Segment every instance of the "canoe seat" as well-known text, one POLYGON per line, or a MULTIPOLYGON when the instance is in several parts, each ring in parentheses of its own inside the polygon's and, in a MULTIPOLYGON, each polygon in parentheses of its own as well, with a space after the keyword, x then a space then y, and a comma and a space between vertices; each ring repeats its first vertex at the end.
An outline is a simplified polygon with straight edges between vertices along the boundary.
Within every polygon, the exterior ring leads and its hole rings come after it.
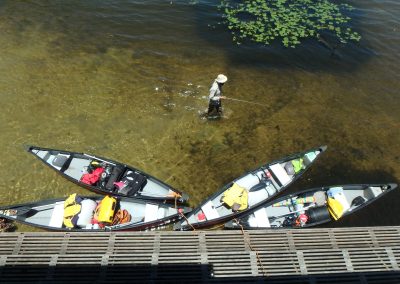
POLYGON ((158 212, 159 206, 154 204, 151 204, 147 203, 145 209, 145 213, 144 222, 150 222, 156 220, 157 220, 158 216, 158 212))
POLYGON ((215 219, 219 217, 220 217, 218 212, 215 208, 212 202, 213 201, 209 201, 201 207, 202 210, 207 220, 215 219))
POLYGON ((284 186, 288 184, 292 179, 287 173, 285 169, 283 168, 281 164, 277 163, 278 164, 271 165, 269 168, 270 171, 277 181, 280 186, 284 186))
POLYGON ((53 210, 48 226, 56 228, 62 228, 63 224, 64 210, 64 201, 60 201, 62 202, 57 202, 54 207, 53 210))
POLYGON ((70 155, 60 154, 58 154, 53 158, 51 163, 53 167, 57 168, 58 170, 62 170, 61 169, 67 161, 70 155))
POLYGON ((373 199, 379 195, 383 192, 381 188, 379 187, 367 187, 369 188, 365 189, 364 194, 365 198, 367 198, 369 200, 373 199))

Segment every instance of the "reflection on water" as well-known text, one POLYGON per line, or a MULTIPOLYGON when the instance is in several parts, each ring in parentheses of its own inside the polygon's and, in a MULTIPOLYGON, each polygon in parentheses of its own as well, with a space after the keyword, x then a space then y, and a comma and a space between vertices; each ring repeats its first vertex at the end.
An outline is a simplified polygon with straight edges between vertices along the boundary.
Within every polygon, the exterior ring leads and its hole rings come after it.
MULTIPOLYGON (((399 26, 400 4, 392 1, 351 1, 356 8, 355 26, 363 36, 362 42, 340 48, 336 57, 330 56, 330 50, 313 40, 300 49, 285 49, 278 45, 266 47, 233 45, 227 32, 220 26, 209 28, 220 20, 214 1, 200 1, 191 4, 186 1, 54 1, 36 0, 25 2, 0 0, 0 117, 2 156, 0 164, 1 188, 0 204, 16 203, 68 195, 73 192, 84 194, 84 190, 61 178, 23 151, 23 144, 30 144, 92 153, 118 160, 139 168, 190 194, 190 205, 194 206, 228 181, 261 164, 297 151, 324 144, 329 146, 327 153, 291 190, 328 184, 397 181, 400 174, 399 162, 400 138, 398 132, 400 119, 399 78, 399 26), (224 118, 216 121, 203 120, 198 115, 207 108, 207 91, 217 73, 227 73, 229 80, 224 89, 226 95, 233 98, 257 102, 264 106, 235 101, 224 101, 224 118)), ((367 225, 398 224, 395 207, 400 198, 397 192, 380 200, 368 213, 368 218, 361 214, 343 221, 339 225, 367 225)), ((32 230, 21 226, 19 230, 32 230)))

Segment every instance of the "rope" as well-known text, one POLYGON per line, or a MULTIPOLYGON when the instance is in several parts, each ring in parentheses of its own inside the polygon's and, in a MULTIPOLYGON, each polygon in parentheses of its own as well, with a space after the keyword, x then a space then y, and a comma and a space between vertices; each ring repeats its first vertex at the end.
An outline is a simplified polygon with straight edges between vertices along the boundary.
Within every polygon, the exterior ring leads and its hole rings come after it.
POLYGON ((196 230, 194 227, 189 221, 183 213, 178 211, 181 215, 186 221, 188 225, 192 227, 193 231, 197 231, 196 230))
POLYGON ((240 227, 245 241, 248 245, 251 251, 254 251, 256 254, 257 259, 260 264, 262 273, 263 276, 267 276, 267 273, 266 273, 263 265, 261 259, 257 250, 253 248, 249 240, 247 240, 244 230, 243 226, 241 225, 239 221, 235 218, 236 219, 233 219, 240 227))
POLYGON ((193 226, 194 225, 191 225, 189 221, 183 213, 179 211, 179 209, 177 207, 177 199, 181 197, 181 195, 175 192, 171 193, 175 196, 175 209, 177 209, 179 213, 186 221, 188 225, 192 227, 193 231, 197 231, 196 230, 193 226))
POLYGON ((167 194, 167 197, 174 197, 175 210, 176 208, 177 210, 177 202, 178 198, 181 198, 182 196, 182 195, 176 192, 172 192, 172 193, 167 194))

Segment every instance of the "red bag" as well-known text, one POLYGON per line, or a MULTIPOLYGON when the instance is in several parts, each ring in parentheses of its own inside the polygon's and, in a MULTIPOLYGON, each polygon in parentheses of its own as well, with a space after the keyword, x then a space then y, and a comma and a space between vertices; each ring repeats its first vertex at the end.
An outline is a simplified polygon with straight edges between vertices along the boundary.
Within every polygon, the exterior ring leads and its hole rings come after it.
POLYGON ((93 185, 97 183, 97 182, 100 178, 102 173, 104 172, 104 168, 100 167, 92 171, 92 173, 87 173, 82 176, 80 180, 82 182, 86 184, 93 185))

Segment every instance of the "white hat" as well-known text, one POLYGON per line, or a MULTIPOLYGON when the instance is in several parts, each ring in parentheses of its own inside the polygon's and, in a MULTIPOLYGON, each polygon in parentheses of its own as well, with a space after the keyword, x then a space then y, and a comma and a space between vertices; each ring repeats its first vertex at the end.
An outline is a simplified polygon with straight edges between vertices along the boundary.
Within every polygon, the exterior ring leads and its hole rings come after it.
POLYGON ((225 75, 221 74, 219 74, 216 79, 216 82, 219 83, 225 83, 228 79, 225 75))

